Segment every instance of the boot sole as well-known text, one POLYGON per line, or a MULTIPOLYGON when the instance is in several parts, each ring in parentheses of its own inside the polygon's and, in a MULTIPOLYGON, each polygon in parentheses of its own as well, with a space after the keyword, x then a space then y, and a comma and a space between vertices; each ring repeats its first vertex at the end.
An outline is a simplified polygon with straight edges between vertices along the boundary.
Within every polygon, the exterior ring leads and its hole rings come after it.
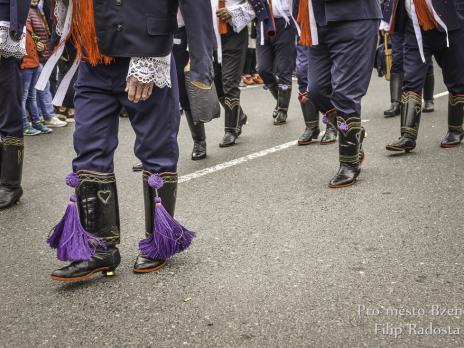
POLYGON ((196 157, 191 157, 191 160, 195 161, 204 159, 208 156, 205 155, 204 156, 196 157))
POLYGON ((403 152, 408 153, 414 150, 416 148, 414 147, 406 148, 391 146, 386 146, 386 150, 394 152, 403 152))
POLYGON ((280 122, 273 122, 273 125, 277 126, 286 124, 288 122, 286 121, 282 121, 280 122))
POLYGON ((461 145, 461 143, 456 143, 458 144, 440 144, 440 147, 443 148, 453 148, 457 147, 461 145))
POLYGON ((298 141, 298 145, 301 146, 307 145, 315 143, 315 141, 316 140, 312 139, 308 141, 298 141))
POLYGON ((335 189, 340 188, 344 188, 349 187, 354 185, 357 180, 357 178, 355 179, 351 182, 346 184, 340 185, 336 185, 328 184, 329 188, 335 189))
POLYGON ((137 269, 133 268, 133 272, 136 273, 141 274, 146 273, 150 273, 158 270, 164 267, 167 263, 166 261, 160 265, 153 268, 145 269, 137 269))
POLYGON ((325 142, 327 141, 321 141, 320 144, 323 145, 328 145, 333 144, 337 142, 337 140, 332 140, 334 141, 325 142))
POLYGON ((52 280, 59 281, 81 281, 89 279, 92 275, 96 275, 95 274, 100 272, 109 277, 110 276, 114 276, 115 274, 115 270, 112 270, 108 267, 102 267, 104 268, 100 268, 96 269, 85 275, 80 277, 75 277, 69 278, 54 276, 50 276, 51 281, 52 280))
POLYGON ((222 148, 230 147, 236 145, 235 141, 234 143, 228 144, 219 144, 219 147, 222 148))

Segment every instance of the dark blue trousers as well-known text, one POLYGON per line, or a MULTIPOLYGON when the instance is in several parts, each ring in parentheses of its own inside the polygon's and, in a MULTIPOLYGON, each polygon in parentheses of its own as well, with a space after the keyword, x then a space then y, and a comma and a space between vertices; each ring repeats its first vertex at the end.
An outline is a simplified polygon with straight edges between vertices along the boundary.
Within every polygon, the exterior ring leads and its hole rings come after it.
POLYGON ((308 85, 308 53, 309 47, 301 45, 297 45, 296 66, 296 74, 298 85, 299 92, 303 93, 307 91, 308 85))
POLYGON ((0 137, 7 137, 23 138, 22 111, 21 100, 22 102, 22 93, 20 67, 20 60, 13 58, 2 58, 0 60, 0 137))
MULTIPOLYGON (((391 73, 398 73, 403 74, 404 56, 404 34, 398 32, 391 34, 392 58, 392 64, 391 73)), ((433 63, 431 60, 428 66, 427 75, 433 74, 433 63)))
POLYGON ((342 115, 361 115, 361 99, 366 94, 370 81, 375 57, 379 20, 374 20, 365 20, 330 22, 325 26, 318 26, 319 40, 319 45, 311 47, 308 52, 308 89, 310 97, 318 109, 325 113, 334 108, 342 115))
POLYGON ((424 64, 421 58, 418 44, 416 39, 412 22, 409 20, 405 30, 404 53, 404 74, 403 91, 412 91, 420 95, 422 94, 422 89, 430 65, 432 61, 432 55, 434 56, 438 64, 442 69, 443 78, 449 92, 454 95, 464 93, 464 66, 463 62, 464 52, 464 28, 449 32, 449 47, 446 46, 446 34, 437 30, 431 30, 426 32, 422 31, 424 54, 426 61, 424 64))
POLYGON ((93 67, 85 63, 81 63, 75 87, 76 122, 74 136, 74 147, 77 155, 73 162, 73 171, 86 170, 104 173, 110 173, 114 171, 113 162, 114 153, 118 144, 119 113, 122 107, 126 108, 131 123, 136 135, 134 150, 146 170, 157 172, 176 172, 179 153, 177 139, 180 120, 178 87, 175 63, 171 61, 171 74, 172 88, 161 88, 154 87, 152 96, 146 101, 142 101, 136 104, 129 101, 125 89, 129 58, 117 58, 112 64, 93 67))
POLYGON ((279 84, 288 85, 292 85, 292 74, 294 69, 296 52, 296 37, 297 33, 294 27, 286 23, 283 18, 275 18, 276 34, 271 38, 266 38, 264 45, 260 45, 261 32, 259 24, 257 30, 257 43, 256 47, 257 61, 257 70, 266 85, 271 85, 276 83, 276 76, 279 84))

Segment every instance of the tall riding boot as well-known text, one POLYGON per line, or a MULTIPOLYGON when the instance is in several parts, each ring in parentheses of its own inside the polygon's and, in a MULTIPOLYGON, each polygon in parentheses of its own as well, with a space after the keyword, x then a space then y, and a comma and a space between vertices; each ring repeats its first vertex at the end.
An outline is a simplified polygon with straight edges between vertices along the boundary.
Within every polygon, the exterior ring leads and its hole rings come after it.
POLYGON ((24 142, 22 138, 8 137, 3 137, 1 141, 0 150, 0 209, 7 208, 17 203, 20 199, 23 193, 21 185, 24 150, 24 142))
POLYGON ((274 98, 276 102, 276 105, 273 111, 273 118, 275 119, 277 115, 278 111, 278 102, 277 104, 278 98, 278 86, 277 84, 273 84, 269 86, 268 87, 268 88, 271 94, 274 98))
POLYGON ((306 95, 306 93, 300 93, 299 98, 300 103, 306 127, 304 132, 298 140, 298 145, 306 145, 312 143, 314 139, 317 139, 320 133, 319 122, 319 113, 318 111, 312 102, 306 95))
POLYGON ((287 114, 290 102, 292 86, 290 85, 279 85, 278 90, 277 108, 277 112, 276 116, 274 120, 274 125, 281 125, 286 123, 287 118, 287 114))
POLYGON ((435 84, 434 75, 433 73, 426 76, 426 79, 424 84, 423 91, 424 105, 422 111, 425 113, 433 112, 434 110, 434 86, 435 84))
POLYGON ((321 145, 326 145, 331 144, 336 142, 338 133, 336 126, 337 113, 335 109, 331 109, 333 110, 328 111, 323 118, 323 123, 327 124, 326 125, 326 130, 320 141, 321 145))
POLYGON ((329 184, 329 188, 336 188, 347 187, 353 185, 359 175, 361 170, 360 165, 360 153, 361 141, 364 137, 360 117, 356 116, 338 116, 337 120, 339 132, 339 153, 340 167, 338 172, 329 184))
POLYGON ((400 109, 401 105, 400 101, 402 89, 403 81, 403 74, 399 73, 392 73, 391 76, 390 83, 391 105, 389 109, 384 111, 385 118, 388 118, 400 115, 400 109))
POLYGON ((191 160, 198 160, 206 158, 206 140, 205 127, 203 123, 194 124, 191 112, 189 110, 185 110, 185 114, 191 133, 194 144, 191 156, 191 160))
POLYGON ((235 142, 238 136, 241 134, 242 126, 246 124, 247 120, 247 116, 243 112, 240 106, 240 101, 238 98, 226 97, 224 102, 225 106, 225 134, 222 141, 219 145, 221 147, 227 147, 235 145, 235 142))
POLYGON ((463 123, 464 107, 464 96, 453 95, 449 94, 448 115, 448 132, 444 139, 443 139, 441 143, 441 147, 445 148, 449 148, 458 146, 462 141, 464 137, 463 123))
POLYGON ((102 248, 97 248, 95 254, 90 260, 80 261, 74 261, 69 265, 53 272, 51 276, 52 280, 76 281, 84 280, 101 271, 105 276, 113 276, 115 269, 120 265, 120 253, 116 246, 120 243, 120 225, 118 201, 116 182, 114 174, 108 174, 84 171, 79 171, 77 174, 81 182, 76 189, 76 202, 79 213, 79 219, 82 226, 87 232, 103 241, 106 245, 106 249, 102 248))
POLYGON ((421 115, 422 100, 421 96, 411 91, 407 92, 404 92, 402 97, 401 118, 401 137, 396 141, 386 146, 386 150, 400 152, 402 151, 409 152, 415 149, 421 115))
MULTIPOLYGON (((164 207, 173 218, 175 210, 178 178, 176 173, 160 173, 164 183, 162 188, 158 189, 158 195, 161 199, 164 207)), ((144 197, 146 236, 152 235, 154 228, 154 207, 156 194, 156 190, 150 187, 148 181, 149 178, 152 173, 144 170, 143 177, 143 187, 144 197)), ((133 268, 134 273, 147 273, 155 271, 161 268, 165 265, 167 260, 150 259, 142 254, 139 254, 133 268)))

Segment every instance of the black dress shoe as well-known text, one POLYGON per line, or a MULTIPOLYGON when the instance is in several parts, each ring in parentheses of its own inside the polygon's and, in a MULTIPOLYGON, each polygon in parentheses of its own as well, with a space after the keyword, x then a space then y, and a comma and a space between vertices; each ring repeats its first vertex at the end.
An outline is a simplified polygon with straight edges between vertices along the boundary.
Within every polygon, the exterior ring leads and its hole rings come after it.
POLYGON ((68 281, 80 281, 88 279, 93 275, 100 272, 107 276, 112 276, 115 274, 115 270, 119 265, 121 260, 119 250, 115 247, 108 247, 108 250, 97 250, 94 257, 87 261, 79 261, 73 262, 69 265, 54 271, 51 275, 51 280, 68 281))
POLYGON ((329 184, 329 188, 339 188, 352 186, 361 172, 359 164, 350 164, 341 162, 338 173, 332 179, 329 184))
POLYGON ((135 164, 132 168, 133 172, 138 172, 143 171, 143 164, 141 163, 137 163, 139 164, 135 164))
POLYGON ((206 158, 207 155, 206 150, 206 142, 204 141, 200 142, 194 142, 193 151, 192 149, 191 159, 194 160, 200 160, 206 158))
POLYGON ((448 111, 448 132, 444 139, 442 140, 441 145, 442 148, 450 148, 454 147, 459 146, 462 141, 464 137, 463 123, 464 119, 464 97, 459 95, 455 95, 449 94, 448 111))
POLYGON ((133 272, 136 273, 148 273, 156 271, 166 265, 167 261, 165 260, 153 260, 143 256, 144 255, 139 255, 137 258, 133 268, 133 272))
POLYGON ((317 139, 320 133, 320 130, 318 126, 311 126, 313 127, 307 126, 304 132, 300 137, 298 140, 298 145, 306 145, 310 144, 315 140, 317 139))
POLYGON ((386 150, 396 152, 401 152, 403 151, 408 153, 414 150, 416 146, 416 140, 406 136, 401 136, 398 140, 386 146, 386 150))
POLYGON ((0 209, 5 209, 10 207, 18 203, 21 197, 22 197, 23 191, 21 187, 12 188, 5 186, 0 186, 0 209))
POLYGON ((322 145, 326 145, 335 143, 337 141, 337 137, 338 133, 336 128, 333 127, 328 125, 324 134, 321 139, 320 144, 322 145))
POLYGON ((394 117, 400 115, 401 111, 401 105, 400 103, 395 101, 394 103, 393 101, 390 107, 390 108, 384 111, 384 116, 385 118, 389 118, 394 117))

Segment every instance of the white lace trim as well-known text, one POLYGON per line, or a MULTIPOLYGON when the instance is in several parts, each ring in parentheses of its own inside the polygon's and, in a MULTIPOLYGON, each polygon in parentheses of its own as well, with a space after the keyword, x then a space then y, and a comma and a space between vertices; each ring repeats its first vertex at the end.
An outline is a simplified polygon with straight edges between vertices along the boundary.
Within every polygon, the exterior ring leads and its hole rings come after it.
POLYGON ((256 16, 254 11, 251 5, 247 1, 246 3, 233 7, 228 8, 229 12, 231 16, 230 23, 236 33, 240 33, 256 16))
POLYGON ((65 23, 66 16, 68 5, 69 5, 67 1, 63 0, 56 0, 55 6, 54 9, 54 15, 56 19, 56 31, 57 35, 61 37, 63 34, 65 23))
POLYGON ((171 87, 171 55, 170 55, 163 57, 132 57, 129 64, 128 77, 132 76, 142 83, 148 83, 153 82, 157 88, 171 87))
POLYGON ((21 37, 19 41, 14 40, 10 34, 10 23, 7 21, 0 21, 0 56, 7 58, 10 57, 14 57, 20 59, 26 54, 26 30, 24 27, 21 37))

